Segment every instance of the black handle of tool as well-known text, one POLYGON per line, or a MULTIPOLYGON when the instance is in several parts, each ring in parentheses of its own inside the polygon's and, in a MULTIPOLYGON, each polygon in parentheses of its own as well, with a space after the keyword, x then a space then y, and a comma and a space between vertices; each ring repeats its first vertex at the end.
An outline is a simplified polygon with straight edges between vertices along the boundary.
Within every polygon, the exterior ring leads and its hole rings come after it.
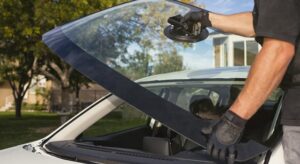
POLYGON ((184 18, 180 15, 178 15, 168 18, 168 23, 174 26, 174 27, 178 27, 185 28, 185 26, 182 22, 181 24, 181 19, 184 18))

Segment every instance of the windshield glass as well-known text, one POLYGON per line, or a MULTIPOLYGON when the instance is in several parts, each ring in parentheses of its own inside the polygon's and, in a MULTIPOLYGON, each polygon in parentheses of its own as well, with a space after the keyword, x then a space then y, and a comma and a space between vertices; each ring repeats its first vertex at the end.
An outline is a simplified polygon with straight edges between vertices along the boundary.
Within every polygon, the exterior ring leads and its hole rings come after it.
MULTIPOLYGON (((258 44, 252 39, 245 38, 232 35, 227 35, 211 30, 209 38, 204 41, 191 44, 187 43, 175 42, 165 37, 163 31, 168 26, 167 19, 172 16, 179 14, 183 15, 192 10, 199 10, 198 8, 175 1, 153 0, 140 0, 118 6, 83 18, 52 30, 43 36, 44 42, 63 59, 75 68, 117 96, 148 115, 158 120, 163 124, 203 146, 207 145, 205 136, 200 133, 202 128, 208 126, 209 122, 190 116, 189 107, 192 97, 184 102, 184 97, 180 98, 181 103, 173 101, 177 96, 169 96, 170 89, 166 88, 156 96, 149 88, 143 85, 148 82, 167 81, 193 81, 201 79, 203 81, 224 80, 229 85, 223 89, 232 87, 235 81, 243 81, 247 76, 249 68, 244 67, 232 68, 218 68, 222 67, 247 66, 251 64, 259 49, 258 44), (140 79, 137 83, 133 81, 140 79)), ((190 93, 210 99, 213 106, 223 104, 224 110, 228 104, 219 101, 221 95, 209 88, 203 88, 199 86, 185 90, 184 94, 190 93)), ((251 149, 259 150, 259 144, 246 144, 242 146, 251 149)), ((238 155, 237 159, 241 160, 252 155, 250 153, 238 155)), ((228 102, 230 95, 222 95, 228 102)), ((203 114, 197 114, 200 118, 203 114)), ((265 152, 265 148, 260 149, 265 152)))
MULTIPOLYGON (((166 38, 163 33, 164 28, 168 26, 167 19, 172 16, 180 14, 183 15, 191 10, 191 8, 172 2, 158 0, 140 1, 130 5, 126 5, 92 15, 74 22, 62 28, 63 31, 68 38, 78 46, 92 56, 103 62, 132 80, 135 80, 146 76, 170 72, 203 68, 211 68, 222 65, 214 62, 214 51, 221 51, 218 47, 213 51, 213 39, 210 38, 202 42, 190 44, 176 42, 166 38)), ((227 39, 223 38, 214 41, 217 46, 224 43, 227 39)), ((227 49, 225 43, 223 49, 227 49)))
POLYGON ((206 67, 212 67, 211 62, 206 62, 201 65, 201 58, 207 58, 211 53, 212 49, 201 51, 201 47, 206 46, 206 43, 196 44, 185 44, 172 41, 166 38, 163 33, 164 28, 168 25, 167 19, 172 16, 187 13, 190 9, 186 7, 165 1, 155 1, 139 2, 130 5, 121 7, 112 11, 103 12, 93 15, 82 20, 77 21, 63 28, 64 32, 68 38, 91 55, 95 57, 129 78, 135 80, 149 75, 177 71, 193 68, 206 67), (192 60, 197 62, 190 63, 192 60))
MULTIPOLYGON (((157 0, 147 0, 145 1, 137 1, 119 6, 91 15, 68 24, 61 28, 66 37, 75 44, 90 55, 109 66, 111 68, 132 80, 136 80, 142 78, 152 75, 180 71, 237 66, 247 66, 251 64, 259 48, 258 44, 252 39, 244 38, 232 35, 227 35, 210 30, 210 34, 209 38, 201 42, 195 43, 186 43, 178 42, 168 39, 164 34, 164 29, 169 25, 167 21, 169 17, 176 15, 183 15, 192 10, 198 10, 195 7, 176 2, 157 0)), ((198 76, 199 72, 186 73, 184 76, 179 74, 172 77, 173 79, 192 78, 210 78, 219 73, 208 71, 203 71, 205 76, 198 76)), ((248 70, 239 71, 233 70, 229 74, 224 74, 221 78, 246 78, 248 70)), ((214 5, 208 5, 211 9, 214 5)), ((200 4, 201 8, 205 6, 200 4)))

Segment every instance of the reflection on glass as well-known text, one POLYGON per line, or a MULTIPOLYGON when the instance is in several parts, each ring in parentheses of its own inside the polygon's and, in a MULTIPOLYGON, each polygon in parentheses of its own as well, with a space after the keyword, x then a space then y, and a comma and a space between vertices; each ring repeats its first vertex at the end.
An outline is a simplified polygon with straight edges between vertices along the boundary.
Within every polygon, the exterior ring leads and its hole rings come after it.
POLYGON ((244 42, 234 42, 234 66, 244 66, 244 59, 245 61, 244 54, 244 42))
POLYGON ((173 2, 158 0, 151 1, 139 1, 103 12, 98 13, 72 23, 62 28, 65 35, 78 46, 84 50, 90 55, 95 57, 129 78, 135 80, 150 75, 185 70, 201 68, 209 68, 213 67, 213 62, 212 43, 209 38, 205 41, 192 44, 176 42, 166 38, 163 33, 164 28, 168 26, 167 19, 171 16, 180 14, 183 15, 191 9, 173 2))
POLYGON ((152 75, 178 71, 184 70, 203 69, 218 67, 243 66, 252 63, 257 48, 254 41, 248 42, 246 46, 246 38, 239 38, 233 35, 228 35, 213 31, 209 38, 201 42, 191 44, 172 41, 164 36, 163 29, 168 26, 167 19, 171 16, 180 14, 183 15, 192 9, 185 6, 177 4, 176 2, 160 0, 137 1, 100 12, 76 21, 62 27, 62 30, 67 37, 79 47, 85 51, 90 55, 96 58, 127 77, 133 80, 152 75), (244 47, 247 47, 247 58, 244 47))

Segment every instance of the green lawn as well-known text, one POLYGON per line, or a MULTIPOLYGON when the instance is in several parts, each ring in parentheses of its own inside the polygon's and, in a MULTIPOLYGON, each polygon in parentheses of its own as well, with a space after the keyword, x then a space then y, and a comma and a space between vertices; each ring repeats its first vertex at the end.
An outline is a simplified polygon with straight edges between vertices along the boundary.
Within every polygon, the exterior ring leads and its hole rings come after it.
POLYGON ((22 114, 22 118, 20 119, 15 119, 14 114, 13 112, 0 112, 0 149, 1 149, 13 146, 32 141, 39 139, 45 136, 51 132, 60 125, 60 122, 59 117, 55 114, 46 113, 40 112, 23 112, 22 114))
MULTIPOLYGON (((50 133, 54 130, 60 125, 60 121, 59 117, 55 114, 40 112, 22 112, 22 119, 14 119, 14 112, 0 112, 0 149, 2 149, 40 139, 50 133)), ((86 136, 97 136, 106 134, 142 125, 146 123, 146 119, 142 118, 128 119, 123 119, 119 117, 112 117, 108 116, 100 120, 86 131, 84 134, 86 136)))
POLYGON ((92 137, 105 135, 111 133, 136 127, 141 126, 146 124, 147 120, 145 119, 140 118, 128 119, 109 119, 105 118, 100 120, 88 129, 82 134, 85 136, 90 136, 92 137))

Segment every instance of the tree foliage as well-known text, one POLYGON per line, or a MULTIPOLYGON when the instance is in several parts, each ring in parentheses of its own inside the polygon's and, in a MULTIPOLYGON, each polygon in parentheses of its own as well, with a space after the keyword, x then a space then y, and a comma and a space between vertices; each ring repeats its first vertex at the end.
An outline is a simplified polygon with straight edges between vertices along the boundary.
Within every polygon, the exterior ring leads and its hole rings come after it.
MULTIPOLYGON (((35 10, 35 20, 37 24, 41 27, 43 33, 47 32, 55 27, 79 18, 90 14, 103 9, 108 8, 117 4, 124 2, 125 0, 73 0, 44 0, 42 1, 36 1, 35 10)), ((40 54, 42 59, 46 58, 47 60, 41 62, 46 64, 41 67, 40 72, 50 79, 59 84, 60 84, 62 90, 61 103, 62 101, 61 108, 65 111, 69 111, 70 94, 75 90, 78 94, 81 85, 86 84, 88 80, 63 61, 54 55, 42 44, 40 44, 39 49, 40 54)))
POLYGON ((164 59, 160 55, 164 54, 173 57, 170 57, 168 62, 172 63, 171 61, 177 59, 173 63, 179 63, 178 67, 175 69, 170 69, 176 67, 169 67, 168 72, 176 71, 183 69, 182 61, 183 59, 177 52, 177 47, 186 47, 191 45, 171 41, 164 36, 163 30, 168 25, 167 21, 169 17, 178 14, 178 8, 174 7, 169 7, 165 1, 161 1, 159 2, 146 4, 148 3, 134 5, 105 14, 109 19, 99 16, 97 19, 75 28, 69 35, 78 46, 88 51, 88 53, 94 56, 133 80, 152 74, 158 62, 162 68, 163 61, 156 61, 164 59), (181 59, 181 62, 176 61, 181 59))
POLYGON ((21 118, 21 106, 24 96, 30 85, 33 77, 35 73, 39 73, 43 74, 48 78, 56 82, 61 85, 63 90, 62 101, 66 105, 69 100, 69 96, 73 88, 70 86, 75 83, 79 85, 86 83, 86 79, 77 76, 82 76, 61 60, 53 55, 43 43, 41 42, 42 34, 60 25, 98 11, 115 5, 123 2, 126 0, 41 0, 37 1, 9 0, 0 0, 0 15, 1 19, 0 24, 0 53, 1 57, 0 64, 0 71, 1 77, 9 82, 13 91, 16 107, 16 116, 21 118))
POLYGON ((0 73, 3 79, 8 81, 12 89, 15 102, 16 116, 17 118, 21 117, 21 105, 26 92, 29 88, 35 71, 37 58, 35 56, 35 45, 39 39, 40 32, 40 28, 35 25, 34 18, 34 1, 8 0, 2 0, 0 3, 0 15, 1 19, 0 24, 0 54, 1 58, 0 63, 0 73))
MULTIPOLYGON (((88 80, 59 58, 52 54, 50 50, 41 42, 42 34, 58 26, 79 18, 129 0, 35 0, 31 1, 17 0, 0 0, 0 14, 1 18, 0 25, 0 52, 1 58, 0 67, 1 75, 5 80, 9 80, 14 91, 15 101, 22 102, 24 96, 30 85, 34 73, 43 74, 49 79, 60 85, 62 90, 62 108, 67 111, 70 100, 70 95, 74 90, 78 92, 80 86, 88 83, 88 80)), ((112 20, 118 16, 123 18, 117 21, 111 21, 108 19, 100 19, 102 26, 98 23, 94 26, 88 24, 82 30, 88 28, 93 29, 88 32, 84 31, 86 35, 78 35, 79 39, 83 40, 85 39, 98 44, 90 44, 88 41, 81 44, 88 49, 95 52, 90 53, 100 54, 97 57, 111 66, 127 75, 130 79, 136 79, 153 73, 163 73, 181 70, 184 68, 182 58, 178 53, 176 47, 180 44, 171 42, 167 40, 162 32, 169 17, 175 15, 176 11, 172 9, 163 14, 154 11, 163 9, 165 4, 163 2, 156 5, 151 5, 141 14, 135 10, 122 11, 111 15, 112 20), (134 52, 129 55, 127 47, 134 44, 137 47, 134 52), (92 32, 96 29, 98 36, 91 36, 92 32), (88 47, 93 45, 97 45, 97 47, 88 47), (163 49, 163 53, 157 51, 163 49)), ((187 3, 194 3, 194 0, 181 0, 187 3)), ((185 44, 179 45, 185 47, 191 45, 185 44)), ((20 111, 21 107, 15 110, 20 111)))
POLYGON ((176 51, 172 52, 174 53, 162 53, 158 55, 158 62, 154 68, 154 74, 159 74, 172 72, 176 71, 180 71, 184 69, 183 61, 182 56, 178 55, 176 51))

